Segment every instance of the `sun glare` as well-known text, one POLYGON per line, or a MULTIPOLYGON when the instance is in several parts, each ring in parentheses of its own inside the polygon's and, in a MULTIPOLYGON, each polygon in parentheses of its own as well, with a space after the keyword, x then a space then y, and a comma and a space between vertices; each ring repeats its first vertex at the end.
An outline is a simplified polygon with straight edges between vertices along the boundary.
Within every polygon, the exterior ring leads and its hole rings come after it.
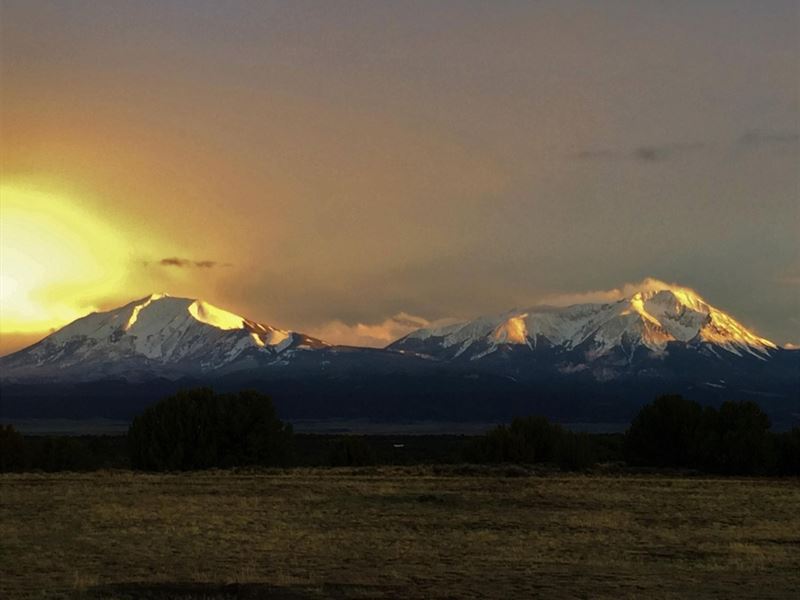
POLYGON ((114 291, 122 276, 127 253, 124 243, 112 228, 68 197, 25 186, 2 184, 0 188, 0 333, 43 331, 81 316, 92 309, 91 300, 114 291))

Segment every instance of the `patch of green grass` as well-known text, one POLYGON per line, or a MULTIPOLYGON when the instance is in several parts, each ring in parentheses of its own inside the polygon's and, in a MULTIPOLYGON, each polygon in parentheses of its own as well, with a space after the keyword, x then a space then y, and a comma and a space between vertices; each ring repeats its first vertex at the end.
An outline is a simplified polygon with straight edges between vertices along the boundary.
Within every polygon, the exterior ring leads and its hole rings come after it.
POLYGON ((82 597, 87 598, 275 598, 516 597, 788 597, 800 587, 800 486, 796 480, 723 479, 592 475, 505 476, 503 471, 416 467, 274 471, 218 471, 159 475, 118 472, 2 475, 0 483, 0 598, 82 597))

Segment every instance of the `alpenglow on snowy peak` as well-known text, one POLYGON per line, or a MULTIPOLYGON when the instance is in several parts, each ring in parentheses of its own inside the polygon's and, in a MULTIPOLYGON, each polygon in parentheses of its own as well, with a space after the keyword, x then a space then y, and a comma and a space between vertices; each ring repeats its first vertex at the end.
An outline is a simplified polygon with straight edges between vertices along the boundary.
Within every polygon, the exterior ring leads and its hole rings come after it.
POLYGON ((518 346, 534 350, 542 346, 564 352, 579 352, 587 363, 615 353, 632 359, 634 353, 643 350, 656 355, 668 352, 671 343, 691 346, 710 354, 721 352, 739 356, 749 355, 766 360, 777 347, 773 342, 756 335, 730 316, 709 304, 694 291, 677 286, 655 285, 656 280, 648 280, 649 286, 612 302, 575 304, 566 307, 538 306, 436 328, 420 329, 391 344, 389 348, 426 354, 440 358, 477 360, 495 353, 500 349, 518 346))
POLYGON ((665 393, 718 402, 733 398, 758 401, 778 420, 796 420, 799 395, 800 350, 777 348, 692 292, 675 286, 626 286, 623 292, 591 294, 602 301, 561 307, 536 307, 443 327, 418 330, 383 349, 330 345, 308 336, 258 323, 199 300, 154 294, 113 310, 86 315, 30 347, 0 358, 0 414, 25 418, 96 417, 128 419, 159 398, 188 386, 209 385, 221 390, 256 388, 271 395, 282 414, 301 419, 450 420, 507 420, 519 414, 543 414, 566 420, 616 422, 630 417, 631 407, 665 393))
POLYGON ((441 327, 418 330, 382 349, 332 346, 316 338, 249 320, 200 300, 155 294, 110 311, 91 313, 27 348, 0 359, 0 382, 33 382, 123 380, 133 381, 194 379, 208 381, 239 376, 250 381, 260 378, 374 377, 377 373, 413 373, 441 369, 462 373, 465 368, 533 381, 574 376, 602 381, 629 377, 662 378, 686 377, 728 380, 737 373, 754 372, 754 364, 784 365, 790 353, 752 332, 690 290, 676 286, 649 284, 607 302, 574 304, 566 307, 539 306, 441 327))
POLYGON ((15 375, 72 375, 78 379, 140 373, 179 374, 219 371, 234 364, 239 369, 288 360, 298 351, 326 348, 329 344, 299 333, 288 331, 252 321, 201 300, 153 294, 113 310, 92 313, 71 323, 36 344, 2 359, 3 372, 15 375))

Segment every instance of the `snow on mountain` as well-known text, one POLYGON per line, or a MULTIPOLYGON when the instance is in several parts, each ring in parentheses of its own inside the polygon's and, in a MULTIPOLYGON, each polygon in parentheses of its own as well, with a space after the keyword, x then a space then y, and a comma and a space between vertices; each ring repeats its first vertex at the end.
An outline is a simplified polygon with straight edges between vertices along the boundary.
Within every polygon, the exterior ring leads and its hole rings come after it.
POLYGON ((331 346, 315 338, 249 320, 200 300, 155 294, 110 311, 88 314, 30 347, 0 359, 0 381, 83 381, 107 379, 146 380, 158 377, 177 379, 187 376, 207 378, 254 370, 265 376, 264 368, 281 377, 290 371, 307 375, 339 373, 413 372, 451 362, 457 371, 467 363, 518 377, 535 377, 589 373, 600 382, 641 372, 670 378, 699 363, 708 366, 743 357, 765 360, 786 351, 752 332, 689 289, 647 285, 618 300, 561 307, 538 306, 440 327, 422 328, 380 350, 331 346), (532 362, 526 353, 536 356, 532 362))
POLYGON ((237 363, 250 366, 288 359, 298 351, 329 347, 326 343, 302 334, 255 322, 212 305, 202 300, 174 297, 164 294, 154 294, 110 311, 93 313, 77 320, 30 347, 1 359, 3 377, 33 374, 40 376, 69 372, 80 378, 91 378, 99 375, 127 374, 132 370, 165 374, 179 374, 220 370, 237 363))
POLYGON ((775 344, 754 334, 730 316, 712 306, 691 290, 675 286, 637 291, 628 297, 608 303, 584 303, 565 307, 539 306, 481 318, 440 328, 421 329, 389 345, 390 349, 412 351, 447 359, 462 357, 476 360, 493 353, 502 347, 526 346, 533 350, 542 343, 565 351, 582 350, 586 361, 591 362, 614 351, 621 351, 631 356, 637 348, 645 348, 654 354, 665 353, 670 343, 677 342, 713 351, 720 350, 740 356, 747 354, 764 360, 777 348, 775 344))

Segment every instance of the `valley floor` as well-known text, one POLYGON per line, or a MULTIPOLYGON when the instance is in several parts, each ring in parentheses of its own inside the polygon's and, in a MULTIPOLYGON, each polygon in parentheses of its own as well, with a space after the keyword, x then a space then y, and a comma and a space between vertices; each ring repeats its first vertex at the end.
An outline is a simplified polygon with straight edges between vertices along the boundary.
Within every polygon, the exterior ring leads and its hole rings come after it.
POLYGON ((85 598, 446 598, 556 598, 791 597, 800 587, 800 486, 796 480, 674 478, 666 476, 527 475, 522 469, 482 469, 462 467, 398 467, 247 472, 236 471, 159 475, 112 472, 81 474, 8 474, 0 476, 0 598, 80 597, 85 598))

